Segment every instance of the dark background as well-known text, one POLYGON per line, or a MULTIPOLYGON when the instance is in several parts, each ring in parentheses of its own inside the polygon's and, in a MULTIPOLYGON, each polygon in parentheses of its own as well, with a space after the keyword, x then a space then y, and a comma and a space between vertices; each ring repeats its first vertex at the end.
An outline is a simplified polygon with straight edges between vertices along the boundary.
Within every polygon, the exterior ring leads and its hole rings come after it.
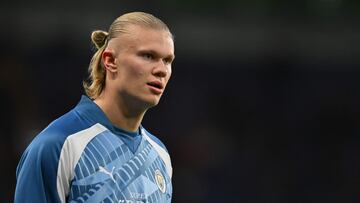
POLYGON ((0 149, 1 165, 0 202, 12 202, 15 183, 15 168, 23 151, 36 134, 50 122, 75 106, 83 92, 81 83, 87 76, 87 67, 93 52, 90 40, 90 32, 97 29, 106 30, 114 19, 123 13, 138 10, 152 13, 166 22, 175 36, 176 58, 173 67, 173 76, 159 106, 148 111, 142 124, 163 141, 171 153, 174 171, 173 182, 173 203, 189 202, 302 203, 341 203, 360 202, 360 116, 360 66, 360 0, 298 0, 294 1, 274 0, 217 0, 98 1, 71 0, 53 1, 36 1, 5 0, 0 3, 0 132, 1 136, 0 149))

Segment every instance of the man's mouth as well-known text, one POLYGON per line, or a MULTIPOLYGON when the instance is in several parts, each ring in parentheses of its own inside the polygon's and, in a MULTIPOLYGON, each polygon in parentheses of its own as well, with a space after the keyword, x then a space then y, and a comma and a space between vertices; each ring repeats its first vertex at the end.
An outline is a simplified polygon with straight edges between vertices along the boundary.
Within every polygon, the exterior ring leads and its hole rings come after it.
POLYGON ((148 85, 154 87, 158 89, 161 89, 162 91, 163 87, 163 86, 161 82, 157 81, 155 81, 147 83, 148 85))
POLYGON ((147 85, 149 86, 152 93, 157 94, 157 95, 162 93, 164 88, 163 84, 161 82, 157 81, 151 81, 153 82, 148 82, 147 85))

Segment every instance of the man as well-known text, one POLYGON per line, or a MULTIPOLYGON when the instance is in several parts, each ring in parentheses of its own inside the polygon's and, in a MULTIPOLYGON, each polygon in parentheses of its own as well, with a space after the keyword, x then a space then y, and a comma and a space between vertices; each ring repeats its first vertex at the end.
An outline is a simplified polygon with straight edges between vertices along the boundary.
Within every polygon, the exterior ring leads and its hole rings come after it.
POLYGON ((88 97, 84 96, 76 107, 66 114, 54 121, 35 138, 23 154, 17 169, 17 184, 15 194, 15 203, 32 202, 119 202, 130 203, 153 202, 171 202, 172 192, 171 178, 173 174, 169 155, 164 145, 140 125, 146 111, 153 106, 157 105, 171 75, 171 65, 174 58, 174 44, 173 37, 168 28, 162 21, 150 14, 139 12, 133 12, 121 16, 114 21, 110 27, 109 32, 97 31, 92 32, 92 40, 98 49, 94 55, 89 66, 90 82, 84 84, 85 90, 88 97))

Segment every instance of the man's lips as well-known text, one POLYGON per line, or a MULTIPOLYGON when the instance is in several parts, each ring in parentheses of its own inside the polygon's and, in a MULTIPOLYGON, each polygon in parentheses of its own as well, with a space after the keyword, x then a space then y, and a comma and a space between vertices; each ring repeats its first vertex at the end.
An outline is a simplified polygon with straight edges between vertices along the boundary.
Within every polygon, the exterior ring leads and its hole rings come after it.
POLYGON ((151 81, 153 82, 148 82, 147 84, 154 87, 159 89, 163 89, 164 87, 164 85, 159 81, 151 81))
POLYGON ((151 91, 155 94, 161 94, 163 92, 164 86, 160 81, 150 81, 152 82, 148 82, 147 84, 150 88, 151 91))

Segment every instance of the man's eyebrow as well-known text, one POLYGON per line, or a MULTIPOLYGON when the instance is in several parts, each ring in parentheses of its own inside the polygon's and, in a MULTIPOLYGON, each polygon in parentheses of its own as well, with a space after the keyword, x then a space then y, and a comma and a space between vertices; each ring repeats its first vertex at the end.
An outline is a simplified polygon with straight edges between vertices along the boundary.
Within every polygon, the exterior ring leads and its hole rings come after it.
MULTIPOLYGON (((144 50, 139 50, 140 53, 149 53, 155 55, 157 57, 161 56, 162 55, 158 52, 154 50, 150 49, 142 49, 144 50)), ((175 55, 171 54, 167 55, 163 58, 171 58, 169 59, 173 60, 175 59, 175 55)))

